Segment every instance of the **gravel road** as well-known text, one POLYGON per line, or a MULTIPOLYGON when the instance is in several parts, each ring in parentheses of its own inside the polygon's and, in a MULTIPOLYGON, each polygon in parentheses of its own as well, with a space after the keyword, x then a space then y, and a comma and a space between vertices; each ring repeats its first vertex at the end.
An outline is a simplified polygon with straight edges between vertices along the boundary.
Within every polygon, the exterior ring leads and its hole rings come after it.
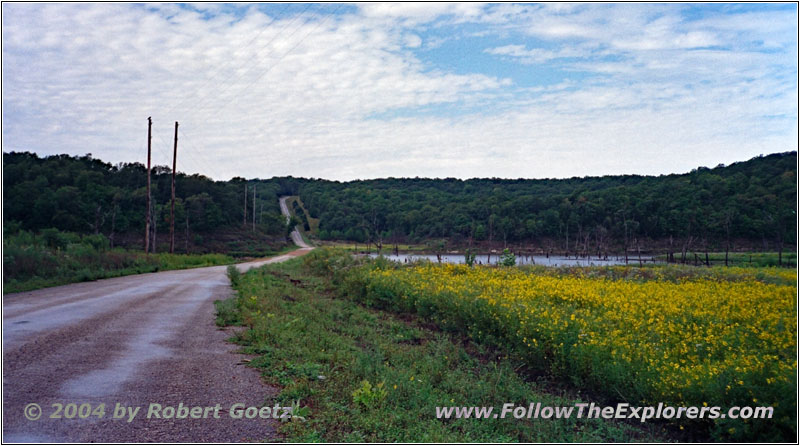
MULTIPOLYGON (((302 248, 310 248, 310 246, 306 244, 301 235, 298 229, 295 227, 291 233, 290 236, 295 245, 302 248)), ((281 211, 286 218, 288 223, 290 213, 286 201, 288 197, 281 197, 279 200, 281 211)))
MULTIPOLYGON (((233 442, 274 440, 276 420, 236 418, 229 417, 231 405, 242 403, 249 407, 273 406, 277 390, 262 383, 258 371, 241 364, 245 356, 235 353, 236 346, 226 342, 232 331, 216 328, 214 301, 232 296, 224 266, 129 276, 6 295, 3 299, 3 442, 233 442), (178 408, 181 402, 185 406, 220 407, 215 418, 213 410, 200 409, 208 418, 156 419, 154 414, 169 415, 168 406, 178 408), (93 410, 105 404, 103 417, 92 415, 82 419, 66 407, 69 403, 90 405, 93 410), (117 405, 140 408, 133 420, 112 418, 117 405), (25 417, 25 409, 31 402, 41 406, 41 417, 33 422, 25 417), (65 405, 60 418, 51 418, 59 403, 65 405), (147 413, 152 403, 160 404, 163 411, 147 413)), ((280 261, 306 253, 310 249, 299 249, 288 254, 261 261, 237 265, 240 270, 280 261)), ((28 415, 36 415, 35 409, 29 408, 28 415)))

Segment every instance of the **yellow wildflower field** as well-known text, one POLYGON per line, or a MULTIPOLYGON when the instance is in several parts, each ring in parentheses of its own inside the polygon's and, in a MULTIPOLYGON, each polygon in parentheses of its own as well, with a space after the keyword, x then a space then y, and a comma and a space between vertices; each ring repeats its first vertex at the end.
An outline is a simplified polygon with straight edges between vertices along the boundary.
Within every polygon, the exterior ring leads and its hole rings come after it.
POLYGON ((779 416, 794 417, 797 362, 796 282, 793 270, 725 269, 736 280, 721 280, 722 273, 711 272, 692 279, 666 280, 655 267, 648 272, 649 280, 626 280, 584 273, 556 274, 524 269, 425 264, 406 268, 372 269, 366 281, 366 297, 432 318, 444 328, 464 332, 475 338, 499 344, 520 354, 530 365, 569 379, 579 384, 631 402, 650 403, 661 402, 677 405, 755 406, 772 405, 779 416))

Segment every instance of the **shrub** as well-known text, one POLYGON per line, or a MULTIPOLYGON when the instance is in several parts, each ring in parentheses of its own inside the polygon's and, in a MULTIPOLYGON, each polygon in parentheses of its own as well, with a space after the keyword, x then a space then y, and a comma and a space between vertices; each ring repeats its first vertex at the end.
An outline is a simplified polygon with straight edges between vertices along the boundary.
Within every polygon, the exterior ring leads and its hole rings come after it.
POLYGON ((69 241, 64 233, 55 228, 49 228, 41 230, 41 236, 46 246, 55 249, 65 249, 69 241))
POLYGON ((229 265, 227 269, 227 275, 230 281, 232 286, 234 287, 238 286, 239 282, 240 282, 241 274, 238 269, 235 265, 229 265))
POLYGON ((476 255, 470 250, 472 249, 467 249, 465 252, 465 265, 466 263, 470 267, 474 265, 476 259, 476 255))
POLYGON ((108 239, 105 235, 101 234, 95 234, 93 235, 87 235, 83 237, 82 242, 84 244, 92 247, 98 251, 105 251, 110 248, 110 243, 108 239))
POLYGON ((516 258, 514 254, 510 252, 508 248, 505 248, 499 260, 499 265, 509 267, 516 266, 516 258))

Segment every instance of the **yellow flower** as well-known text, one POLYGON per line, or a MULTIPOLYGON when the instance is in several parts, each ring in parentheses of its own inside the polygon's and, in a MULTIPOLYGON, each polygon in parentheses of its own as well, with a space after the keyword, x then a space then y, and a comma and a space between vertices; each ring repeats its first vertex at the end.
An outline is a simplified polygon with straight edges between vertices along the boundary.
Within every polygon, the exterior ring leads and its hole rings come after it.
POLYGON ((744 386, 751 396, 762 390, 772 391, 791 382, 797 367, 795 359, 797 330, 795 302, 797 289, 793 271, 747 268, 708 268, 690 278, 670 280, 663 267, 646 268, 647 275, 644 279, 635 276, 640 270, 624 266, 582 270, 574 274, 558 270, 528 270, 521 268, 468 267, 464 265, 423 265, 411 267, 368 272, 368 292, 404 299, 400 305, 418 305, 435 310, 438 320, 463 321, 462 331, 481 337, 487 332, 513 343, 513 348, 528 352, 533 361, 556 361, 579 374, 581 370, 592 371, 598 379, 636 380, 648 393, 648 402, 667 402, 690 405, 720 405, 723 397, 716 389, 721 378, 730 379, 724 391, 733 396, 731 385, 744 386), (634 277, 632 281, 607 279, 596 271, 602 271, 616 277, 634 277), (684 401, 684 395, 693 395, 694 401, 684 401), (614 375, 627 370, 634 376, 614 375))

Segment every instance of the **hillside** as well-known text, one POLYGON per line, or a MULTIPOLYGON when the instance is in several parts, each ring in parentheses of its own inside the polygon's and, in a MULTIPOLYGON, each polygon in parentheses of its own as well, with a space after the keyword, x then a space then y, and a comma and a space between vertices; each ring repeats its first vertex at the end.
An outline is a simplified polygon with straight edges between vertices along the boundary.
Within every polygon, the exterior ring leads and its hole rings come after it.
MULTIPOLYGON (((280 195, 298 195, 315 224, 317 237, 323 240, 347 240, 378 245, 393 242, 419 243, 433 239, 446 239, 451 246, 475 245, 489 247, 513 245, 526 249, 592 254, 634 249, 709 250, 739 249, 774 250, 793 245, 796 238, 797 152, 763 156, 725 166, 696 169, 689 173, 657 176, 628 175, 561 179, 455 179, 391 178, 344 182, 278 176, 267 180, 246 180, 214 181, 200 175, 177 174, 176 226, 186 245, 198 250, 244 250, 233 239, 241 235, 245 184, 257 185, 256 207, 248 194, 248 225, 256 208, 257 226, 263 234, 285 239, 285 227, 276 202, 280 195)), ((140 246, 143 242, 145 203, 145 167, 138 163, 112 165, 90 157, 53 156, 42 158, 30 153, 3 154, 4 184, 4 226, 36 231, 47 228, 83 233, 101 233, 125 246, 140 246)), ((160 166, 153 169, 154 210, 159 234, 166 234, 169 230, 170 169, 160 166)))
POLYGON ((578 253, 604 251, 656 245, 676 249, 724 249, 726 244, 760 250, 777 249, 784 243, 792 244, 796 236, 795 214, 797 194, 796 151, 759 157, 725 166, 696 169, 689 173, 654 177, 633 175, 541 180, 479 179, 387 179, 341 182, 316 180, 288 179, 313 218, 320 218, 318 238, 356 240, 361 242, 420 241, 432 238, 445 238, 457 245, 476 243, 493 246, 511 244, 578 253))
MULTIPOLYGON (((81 234, 104 234, 112 246, 143 249, 146 205, 146 167, 140 163, 109 164, 88 155, 81 157, 62 155, 39 157, 34 153, 3 153, 3 204, 5 233, 13 233, 20 229, 37 232, 49 228, 81 234)), ((176 252, 223 252, 235 255, 262 255, 286 243, 286 226, 277 204, 277 185, 264 183, 257 185, 255 205, 253 205, 252 186, 255 182, 237 178, 227 181, 214 181, 201 175, 186 175, 179 172, 176 176, 176 201, 175 210, 176 252), (247 200, 248 211, 247 225, 243 225, 243 194, 246 184, 250 185, 247 200), (256 228, 252 229, 252 216, 255 208, 256 228)), ((171 170, 165 166, 156 166, 151 170, 152 212, 159 252, 168 249, 170 224, 171 170)))

